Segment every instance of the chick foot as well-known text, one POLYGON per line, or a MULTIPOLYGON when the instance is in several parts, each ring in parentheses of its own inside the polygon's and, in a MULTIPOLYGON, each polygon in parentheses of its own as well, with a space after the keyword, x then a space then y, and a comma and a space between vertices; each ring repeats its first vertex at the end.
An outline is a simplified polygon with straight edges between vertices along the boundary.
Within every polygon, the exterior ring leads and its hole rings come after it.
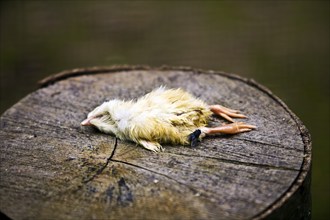
POLYGON ((158 152, 163 151, 163 147, 159 144, 160 143, 154 142, 149 141, 141 140, 137 143, 143 146, 145 148, 149 150, 154 152, 158 152))
POLYGON ((212 105, 208 107, 210 108, 210 110, 215 114, 220 116, 231 122, 234 122, 232 118, 230 117, 239 118, 246 118, 246 116, 242 114, 240 114, 238 110, 234 110, 220 105, 212 105))
POLYGON ((234 134, 251 131, 252 129, 256 129, 256 126, 247 124, 243 122, 233 122, 235 123, 227 124, 218 127, 210 128, 207 127, 201 128, 202 133, 206 134, 214 134, 218 133, 227 134, 234 134))

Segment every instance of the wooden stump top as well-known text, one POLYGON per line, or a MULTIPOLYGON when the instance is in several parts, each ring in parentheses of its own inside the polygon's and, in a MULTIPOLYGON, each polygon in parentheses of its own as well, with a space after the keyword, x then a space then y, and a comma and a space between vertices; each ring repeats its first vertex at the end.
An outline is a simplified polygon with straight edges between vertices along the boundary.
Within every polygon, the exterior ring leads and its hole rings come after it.
MULTIPOLYGON (((286 105, 268 90, 251 80, 244 79, 234 75, 220 72, 168 67, 158 68, 121 66, 121 67, 78 69, 57 74, 42 81, 43 87, 27 96, 8 110, 1 116, 0 145, 1 164, 0 211, 14 219, 182 219, 256 219, 277 217, 283 215, 289 216, 297 207, 292 208, 292 204, 300 203, 302 193, 308 194, 311 154, 311 144, 310 137, 305 127, 286 105), (81 127, 80 123, 93 108, 106 100, 117 98, 126 100, 137 98, 162 85, 172 88, 181 87, 210 104, 219 104, 239 110, 249 117, 243 121, 257 126, 258 130, 231 136, 217 136, 205 138, 197 148, 164 145, 165 152, 153 153, 126 141, 117 140, 112 136, 104 134, 91 127, 81 127)), ((220 118, 214 117, 211 122, 211 127, 226 122, 220 118)), ((303 203, 309 206, 308 199, 303 203)))

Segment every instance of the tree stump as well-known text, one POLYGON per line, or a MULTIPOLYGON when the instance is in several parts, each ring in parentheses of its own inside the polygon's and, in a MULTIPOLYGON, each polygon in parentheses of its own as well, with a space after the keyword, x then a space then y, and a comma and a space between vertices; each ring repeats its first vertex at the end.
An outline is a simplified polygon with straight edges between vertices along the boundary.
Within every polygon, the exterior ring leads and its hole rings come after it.
MULTIPOLYGON (((153 68, 142 66, 118 66, 106 68, 97 67, 63 72, 41 81, 42 88, 30 94, 5 112, 1 117, 0 145, 1 157, 0 210, 12 219, 266 219, 310 219, 310 186, 311 140, 307 129, 285 104, 267 89, 252 80, 221 72, 169 67, 153 68), (104 134, 91 127, 81 127, 80 123, 93 108, 106 100, 117 98, 126 100, 137 98, 162 85, 171 88, 181 87, 210 104, 219 104, 242 111, 249 119, 239 120, 257 126, 258 130, 231 136, 218 135, 206 138, 195 148, 168 145, 164 145, 165 151, 160 153, 154 153, 126 141, 118 140, 113 136, 104 134)), ((226 122, 217 117, 212 117, 211 127, 226 122)))

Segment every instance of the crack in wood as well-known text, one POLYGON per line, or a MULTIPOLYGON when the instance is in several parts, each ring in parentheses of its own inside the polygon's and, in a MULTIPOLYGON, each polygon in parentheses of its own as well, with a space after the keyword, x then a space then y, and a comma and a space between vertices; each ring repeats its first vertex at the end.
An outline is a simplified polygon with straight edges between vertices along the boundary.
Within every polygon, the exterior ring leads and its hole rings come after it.
POLYGON ((201 194, 197 192, 199 191, 194 188, 171 177, 165 174, 149 169, 135 164, 124 161, 114 159, 110 159, 110 161, 115 162, 121 163, 127 165, 132 166, 136 168, 142 169, 155 174, 162 176, 178 183, 181 185, 185 186, 186 187, 190 190, 195 194, 197 194, 195 193, 201 194))
MULTIPOLYGON (((29 125, 28 121, 29 122, 32 122, 39 125, 45 125, 45 127, 51 127, 55 128, 54 132, 55 131, 59 129, 67 129, 72 131, 76 131, 77 130, 77 126, 64 126, 57 123, 56 124, 48 123, 43 122, 39 120, 39 121, 26 117, 20 117, 20 121, 18 123, 17 119, 11 117, 7 117, 5 122, 11 122, 11 123, 16 125, 16 126, 20 125, 20 127, 29 128, 29 129, 34 128, 36 128, 45 129, 41 127, 43 126, 37 126, 29 125), (24 126, 27 124, 28 124, 28 126, 24 126)), ((11 125, 10 123, 9 125, 11 125)))
POLYGON ((304 152, 304 150, 293 148, 287 147, 285 146, 272 143, 264 142, 256 140, 255 140, 244 138, 234 137, 236 138, 232 138, 238 140, 247 141, 252 143, 256 143, 259 144, 272 146, 284 149, 297 151, 298 152, 304 152))
MULTIPOLYGON (((283 166, 277 166, 265 164, 259 164, 250 162, 246 162, 229 159, 215 157, 199 155, 193 155, 181 153, 176 153, 175 155, 177 155, 189 157, 199 157, 216 160, 219 161, 226 163, 230 163, 232 164, 246 166, 262 168, 269 169, 282 170, 295 171, 299 172, 301 170, 297 169, 283 166)), ((172 155, 174 154, 169 153, 165 153, 168 154, 172 155)))
POLYGON ((113 150, 111 154, 107 159, 106 163, 99 169, 98 169, 94 175, 87 179, 82 181, 83 184, 85 184, 91 181, 97 176, 102 173, 104 169, 108 166, 109 162, 112 161, 112 156, 113 158, 116 148, 117 148, 118 140, 119 139, 115 138, 115 142, 113 150))

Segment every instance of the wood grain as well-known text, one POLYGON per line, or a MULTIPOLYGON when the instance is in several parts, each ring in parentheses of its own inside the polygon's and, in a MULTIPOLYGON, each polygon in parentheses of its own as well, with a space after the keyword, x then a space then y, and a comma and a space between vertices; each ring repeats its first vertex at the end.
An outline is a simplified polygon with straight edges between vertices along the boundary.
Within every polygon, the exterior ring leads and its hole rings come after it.
MULTIPOLYGON (((285 104, 267 89, 251 80, 244 79, 234 75, 220 72, 170 67, 155 68, 139 66, 115 66, 66 71, 41 81, 43 87, 30 94, 5 112, 1 117, 0 143, 1 165, 0 210, 13 219, 43 219, 47 218, 70 219, 263 219, 310 219, 310 183, 311 141, 307 129, 285 104), (157 153, 150 152, 130 142, 118 140, 114 137, 99 132, 93 128, 80 127, 80 123, 89 111, 104 101, 116 98, 123 99, 135 99, 161 85, 171 88, 181 87, 210 104, 219 104, 242 111, 249 119, 238 120, 259 126, 257 130, 232 136, 214 136, 206 138, 197 148, 165 145, 165 152, 157 153)), ((214 116, 210 124, 214 126, 226 122, 214 116)))

